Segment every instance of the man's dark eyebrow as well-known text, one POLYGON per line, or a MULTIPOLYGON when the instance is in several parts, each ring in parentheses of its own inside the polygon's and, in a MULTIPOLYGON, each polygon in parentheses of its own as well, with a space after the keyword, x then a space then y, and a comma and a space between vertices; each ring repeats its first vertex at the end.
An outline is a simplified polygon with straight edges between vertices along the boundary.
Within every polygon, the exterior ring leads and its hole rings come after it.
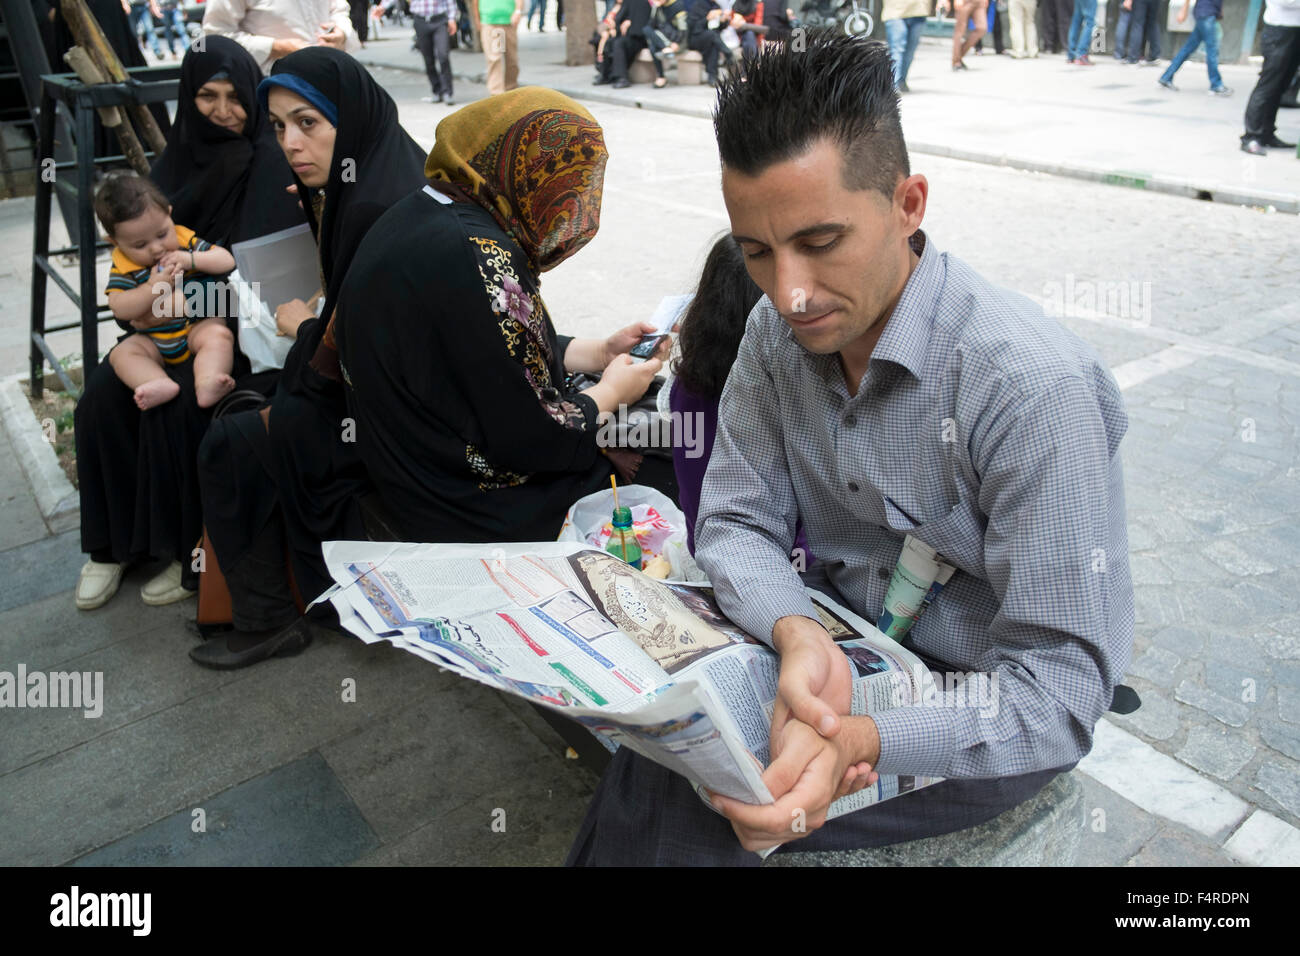
MULTIPOLYGON (((788 237, 788 242, 814 235, 841 234, 850 231, 851 227, 847 224, 830 222, 812 225, 799 230, 788 237)), ((736 243, 751 243, 759 245, 764 245, 762 241, 745 236, 737 235, 733 233, 731 237, 736 243)))

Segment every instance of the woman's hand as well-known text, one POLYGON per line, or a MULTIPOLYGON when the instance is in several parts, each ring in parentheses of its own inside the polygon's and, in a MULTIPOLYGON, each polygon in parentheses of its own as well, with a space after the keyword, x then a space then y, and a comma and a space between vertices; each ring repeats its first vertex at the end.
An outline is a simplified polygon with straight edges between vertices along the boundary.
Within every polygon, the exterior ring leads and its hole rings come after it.
MULTIPOLYGON (((604 347, 603 364, 607 366, 616 358, 627 353, 640 342, 643 336, 656 333, 657 327, 647 323, 634 323, 612 334, 605 340, 604 347)), ((655 356, 662 361, 666 360, 671 352, 672 344, 670 338, 666 338, 661 342, 655 356)))
POLYGON ((300 299, 294 299, 279 306, 276 310, 275 315, 277 334, 283 336, 296 337, 297 330, 302 323, 308 319, 315 318, 315 314, 306 302, 300 299))
POLYGON ((643 363, 636 363, 625 353, 613 359, 604 370, 599 383, 584 391, 596 404, 599 412, 616 412, 620 405, 632 405, 643 396, 662 365, 659 359, 652 358, 643 363))

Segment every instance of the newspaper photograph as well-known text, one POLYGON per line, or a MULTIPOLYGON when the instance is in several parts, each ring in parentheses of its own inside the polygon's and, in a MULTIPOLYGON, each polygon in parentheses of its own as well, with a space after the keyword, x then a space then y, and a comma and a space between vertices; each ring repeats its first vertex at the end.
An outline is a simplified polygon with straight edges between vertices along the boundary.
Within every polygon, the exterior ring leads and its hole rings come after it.
MULTIPOLYGON (((626 746, 702 787, 753 804, 773 802, 761 776, 770 758, 769 730, 778 686, 779 656, 726 618, 708 586, 655 580, 604 552, 576 542, 470 545, 326 542, 323 553, 335 586, 318 600, 330 599, 347 631, 367 642, 387 641, 441 667, 573 718, 612 746, 626 746)), ((853 714, 872 714, 920 700, 934 692, 931 672, 919 659, 857 616, 815 591, 809 591, 824 625, 854 667, 853 714)), ((931 784, 941 778, 881 775, 877 784, 830 805, 833 817, 931 784)))

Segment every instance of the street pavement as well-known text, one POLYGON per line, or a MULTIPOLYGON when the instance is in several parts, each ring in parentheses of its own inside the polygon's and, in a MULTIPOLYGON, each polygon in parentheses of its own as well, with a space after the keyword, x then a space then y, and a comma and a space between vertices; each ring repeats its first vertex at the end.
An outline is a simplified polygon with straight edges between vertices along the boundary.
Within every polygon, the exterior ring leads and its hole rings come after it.
MULTIPOLYGON (((1300 862, 1300 410, 1300 320, 1293 283, 1300 239, 1293 215, 1016 168, 1017 162, 974 162, 913 150, 913 168, 931 180, 927 235, 999 284, 1034 298, 1103 354, 1124 391, 1131 423, 1123 448, 1137 624, 1129 682, 1144 700, 1135 715, 1105 717, 1092 753, 1076 771, 1088 805, 1080 863, 1149 866, 1300 862)), ((71 589, 81 562, 76 531, 50 534, 10 448, 0 434, 0 669, 103 671, 107 704, 98 720, 57 710, 0 710, 0 863, 436 863, 553 864, 561 861, 597 778, 531 709, 385 647, 334 636, 299 655, 228 674, 203 670, 187 660, 193 604, 147 609, 136 593, 152 569, 136 568, 112 603, 93 613, 75 611, 71 589), (340 692, 349 677, 357 686, 355 702, 340 692)), ((543 295, 560 331, 596 335, 650 314, 660 296, 690 290, 707 247, 727 225, 709 124, 709 90, 634 89, 586 100, 606 132, 610 153, 600 234, 587 248, 544 278, 543 295), (607 100, 617 93, 691 97, 692 109, 641 109, 607 100)), ((32 200, 0 202, 0 374, 24 372, 32 200)), ((960 122, 961 148, 999 133, 967 112, 977 96, 952 91, 941 49, 925 46, 909 84, 960 122)), ((1172 114, 1161 121, 1188 142, 1220 136, 1227 159, 1187 154, 1186 167, 1218 189, 1236 166, 1237 113, 1213 127, 1200 115, 1172 114)), ((428 89, 422 73, 391 65, 373 70, 397 101, 404 126, 426 147, 447 107, 419 102, 428 89)), ((563 54, 557 37, 524 33, 524 81, 554 74, 575 93, 590 94, 589 70, 546 65, 563 54)), ((1046 81, 1024 87, 1025 115, 1074 119, 1046 81)), ((970 79, 1021 68, 1055 76, 1064 64, 973 59, 970 79)), ((1134 143, 1130 167, 1157 169, 1172 132, 1134 143)), ((404 36, 370 43, 362 58, 415 61, 404 36)), ((1258 163, 1291 171, 1268 187, 1294 193, 1300 162, 1281 152, 1258 163)), ((1062 160, 1096 159, 1103 151, 1046 134, 1062 160)), ((919 92, 904 101, 905 132, 922 128, 919 92)), ((454 67, 466 78, 482 72, 481 56, 457 52, 454 67)), ((1090 76, 1150 76, 1105 63, 1090 76)), ((481 97, 483 86, 461 79, 458 100, 481 97)), ((74 332, 55 339, 57 355, 77 349, 74 332)), ((1197 109, 1219 110, 1224 101, 1198 96, 1197 109)), ((1251 82, 1229 77, 1243 99, 1251 82)))

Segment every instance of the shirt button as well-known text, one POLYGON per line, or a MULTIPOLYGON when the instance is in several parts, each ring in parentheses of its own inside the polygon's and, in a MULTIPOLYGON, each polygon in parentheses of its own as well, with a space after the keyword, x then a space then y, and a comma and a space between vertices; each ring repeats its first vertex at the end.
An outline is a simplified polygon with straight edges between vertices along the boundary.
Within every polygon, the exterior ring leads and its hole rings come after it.
POLYGON ((856 482, 850 481, 847 485, 848 491, 855 493, 859 490, 859 486, 856 482))
POLYGON ((845 416, 844 421, 844 426, 851 428, 855 426, 856 422, 856 418, 851 414, 845 416))

